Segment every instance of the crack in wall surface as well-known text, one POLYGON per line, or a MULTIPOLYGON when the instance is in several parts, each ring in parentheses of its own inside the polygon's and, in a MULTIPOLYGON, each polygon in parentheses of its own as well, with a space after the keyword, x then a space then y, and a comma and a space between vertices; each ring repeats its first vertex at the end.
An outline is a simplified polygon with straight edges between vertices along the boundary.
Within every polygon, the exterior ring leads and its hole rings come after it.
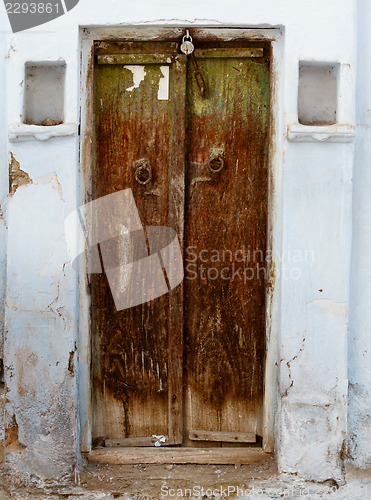
POLYGON ((53 301, 47 306, 47 310, 48 309, 56 314, 63 319, 63 316, 60 311, 63 307, 59 307, 55 309, 54 310, 53 305, 58 303, 57 302, 59 301, 60 293, 60 289, 62 280, 66 277, 65 266, 66 268, 67 263, 64 263, 63 265, 61 278, 58 280, 57 289, 57 294, 53 301))
POLYGON ((287 388, 284 395, 287 397, 290 389, 294 386, 294 382, 292 378, 292 374, 291 365, 295 360, 297 360, 301 352, 303 352, 305 343, 305 337, 303 334, 302 343, 302 344, 299 350, 296 355, 294 355, 291 359, 286 362, 286 364, 289 370, 289 375, 288 373, 290 385, 287 388))

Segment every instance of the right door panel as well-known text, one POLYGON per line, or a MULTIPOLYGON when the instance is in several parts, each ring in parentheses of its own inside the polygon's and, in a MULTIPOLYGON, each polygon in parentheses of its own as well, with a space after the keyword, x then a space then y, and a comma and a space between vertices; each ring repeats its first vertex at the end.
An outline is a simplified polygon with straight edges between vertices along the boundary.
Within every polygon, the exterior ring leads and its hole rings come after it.
POLYGON ((266 279, 265 262, 267 230, 268 183, 269 85, 269 58, 248 57, 242 52, 213 49, 199 51, 198 65, 206 83, 206 97, 202 97, 191 61, 188 61, 187 90, 187 135, 185 229, 185 276, 184 287, 185 319, 185 388, 184 445, 193 446, 219 446, 224 442, 223 435, 236 434, 236 445, 247 441, 242 434, 261 434, 261 419, 263 403, 263 380, 265 349, 265 299, 266 279), (198 436, 196 431, 205 431, 198 436))

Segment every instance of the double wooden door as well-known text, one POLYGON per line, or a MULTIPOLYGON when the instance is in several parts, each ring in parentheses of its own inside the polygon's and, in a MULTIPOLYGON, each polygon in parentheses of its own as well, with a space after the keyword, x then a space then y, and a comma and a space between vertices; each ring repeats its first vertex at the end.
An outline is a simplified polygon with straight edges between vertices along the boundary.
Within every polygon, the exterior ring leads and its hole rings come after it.
POLYGON ((262 434, 263 384, 265 349, 265 301, 266 271, 265 266, 268 193, 269 60, 268 48, 240 43, 196 43, 196 66, 189 57, 179 54, 179 42, 112 42, 97 44, 94 71, 94 139, 93 200, 131 187, 143 226, 167 226, 176 230, 183 252, 184 266, 184 283, 155 300, 121 311, 116 309, 105 273, 91 275, 92 320, 93 442, 113 446, 246 446, 257 441, 262 434))

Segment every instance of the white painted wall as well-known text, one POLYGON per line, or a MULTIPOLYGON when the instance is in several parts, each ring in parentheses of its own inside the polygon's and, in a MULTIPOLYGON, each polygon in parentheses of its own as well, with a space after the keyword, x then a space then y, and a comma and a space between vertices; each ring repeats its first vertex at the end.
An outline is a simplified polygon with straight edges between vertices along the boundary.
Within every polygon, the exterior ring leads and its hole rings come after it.
MULTIPOLYGON (((77 400, 76 377, 68 369, 70 355, 77 341, 77 278, 68 262, 63 231, 63 218, 78 205, 79 171, 77 161, 78 138, 74 132, 78 119, 79 95, 78 80, 80 59, 79 26, 158 25, 180 25, 283 27, 282 60, 278 61, 281 76, 282 96, 277 117, 283 124, 280 134, 284 154, 276 166, 282 186, 277 185, 280 208, 277 228, 281 233, 283 261, 276 271, 285 272, 280 282, 278 362, 279 366, 279 402, 275 428, 277 456, 280 470, 320 481, 332 478, 342 482, 342 460, 347 433, 348 349, 349 306, 352 319, 349 337, 349 374, 351 381, 349 420, 352 439, 350 449, 361 465, 371 457, 365 446, 369 421, 362 416, 370 407, 370 365, 364 352, 368 347, 371 287, 367 264, 369 202, 367 188, 371 180, 366 169, 370 118, 363 110, 369 107, 371 75, 365 67, 357 72, 359 98, 358 123, 362 125, 358 134, 354 190, 355 206, 351 301, 349 295, 352 234, 352 175, 354 156, 352 137, 355 115, 356 14, 354 0, 285 0, 278 2, 272 0, 190 1, 186 3, 144 0, 124 5, 119 0, 80 0, 78 6, 66 15, 43 26, 13 35, 8 25, 1 38, 9 54, 6 60, 6 79, 0 81, 1 86, 7 85, 7 110, 1 104, 2 120, 13 132, 22 115, 24 62, 65 60, 67 64, 65 114, 69 135, 42 141, 32 138, 8 142, 8 149, 2 144, 0 155, 7 149, 17 156, 22 170, 28 173, 33 183, 20 187, 7 203, 8 240, 5 362, 7 367, 7 387, 6 426, 16 419, 19 430, 19 441, 27 448, 7 455, 8 463, 24 471, 52 477, 65 473, 75 462, 78 427, 76 423, 77 400), (306 128, 297 124, 298 61, 340 63, 338 115, 340 125, 318 129, 306 128), (298 262, 288 255, 290 251, 302 251, 302 261, 298 262), (369 398, 363 403, 360 394, 369 398)), ((359 59, 367 60, 370 41, 365 19, 371 20, 367 0, 358 3, 368 14, 360 14, 359 59)), ((7 168, 4 160, 0 186, 0 198, 7 187, 7 168)))
POLYGON ((357 16, 358 26, 357 91, 357 134, 355 156, 353 186, 353 235, 350 303, 351 308, 349 338, 349 405, 348 422, 349 450, 357 465, 363 467, 371 465, 371 308, 371 278, 369 258, 371 243, 371 89, 371 67, 365 62, 371 58, 371 4, 366 0, 358 0, 358 11, 357 16))
MULTIPOLYGON (((3 360, 4 326, 5 304, 6 268, 6 226, 4 216, 6 212, 6 200, 8 191, 7 158, 8 157, 7 146, 6 99, 0 99, 0 116, 3 117, 0 121, 0 211, 0 305, 0 356, 3 360)), ((7 46, 4 34, 0 38, 0 75, 4 75, 0 80, 0 95, 6 95, 6 91, 7 81, 5 75, 7 46)), ((2 380, 0 382, 0 465, 4 458, 4 415, 5 387, 2 380)), ((4 33, 8 29, 6 17, 0 15, 0 32, 4 33)), ((2 377, 0 372, 0 380, 2 377)))

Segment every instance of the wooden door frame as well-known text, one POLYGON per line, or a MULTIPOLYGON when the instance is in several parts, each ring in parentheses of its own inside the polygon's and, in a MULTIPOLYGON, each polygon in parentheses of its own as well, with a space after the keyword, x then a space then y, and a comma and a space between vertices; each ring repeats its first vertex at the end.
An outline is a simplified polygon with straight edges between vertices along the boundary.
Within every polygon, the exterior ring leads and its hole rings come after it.
MULTIPOLYGON (((93 141, 93 96, 94 42, 106 40, 145 41, 171 41, 180 39, 186 26, 197 33, 197 38, 230 41, 238 37, 254 42, 269 42, 271 49, 271 69, 269 155, 268 218, 267 250, 272 257, 271 264, 271 278, 266 291, 266 348, 264 386, 263 432, 263 450, 268 453, 274 452, 274 438, 275 416, 278 405, 278 347, 280 312, 280 258, 282 243, 282 167, 284 129, 283 124, 283 53, 284 31, 280 27, 265 28, 231 27, 188 25, 173 27, 151 26, 106 27, 80 27, 80 101, 78 191, 78 207, 89 201, 92 187, 93 141)), ((80 452, 89 454, 92 449, 92 402, 90 293, 86 270, 83 263, 78 280, 79 303, 78 308, 78 400, 77 432, 80 440, 80 452)), ((252 452, 240 450, 247 458, 252 452)), ((152 456, 158 450, 150 448, 152 456)))

